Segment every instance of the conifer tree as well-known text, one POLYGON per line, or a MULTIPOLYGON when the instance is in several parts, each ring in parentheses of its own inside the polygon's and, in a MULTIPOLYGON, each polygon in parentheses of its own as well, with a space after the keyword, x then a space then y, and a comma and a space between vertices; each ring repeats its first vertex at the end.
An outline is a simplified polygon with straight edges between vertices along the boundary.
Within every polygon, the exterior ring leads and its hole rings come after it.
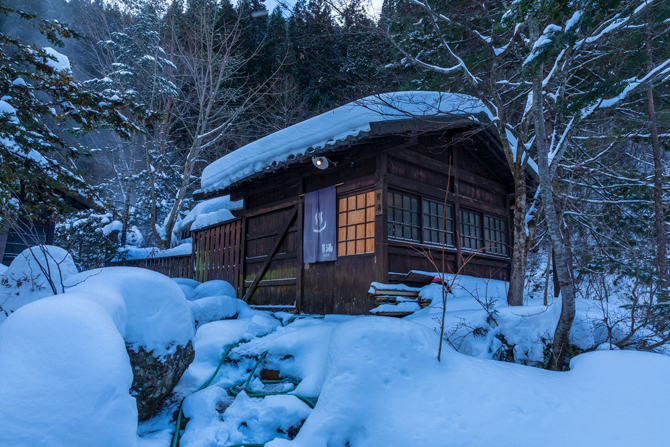
MULTIPOLYGON (((95 195, 83 177, 77 172, 72 160, 83 151, 63 133, 67 132, 76 137, 100 128, 110 129, 122 138, 129 139, 139 128, 121 113, 121 109, 134 106, 128 98, 95 90, 74 78, 69 59, 50 47, 41 48, 4 33, 0 33, 0 152, 0 210, 4 218, 2 225, 19 218, 35 218, 46 213, 62 213, 68 208, 63 195, 79 195, 93 199, 95 195)), ((33 14, 0 5, 0 13, 21 18, 37 28, 53 46, 63 47, 63 39, 78 39, 83 37, 67 25, 42 19, 33 14)))

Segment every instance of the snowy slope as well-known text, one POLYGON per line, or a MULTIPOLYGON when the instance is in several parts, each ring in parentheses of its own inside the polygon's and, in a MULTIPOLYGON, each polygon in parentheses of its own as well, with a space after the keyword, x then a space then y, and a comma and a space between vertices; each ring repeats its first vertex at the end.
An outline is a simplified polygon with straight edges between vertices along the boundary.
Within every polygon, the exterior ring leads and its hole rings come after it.
POLYGON ((201 182, 202 190, 207 193, 223 189, 239 181, 268 169, 275 168, 302 156, 317 154, 340 142, 365 136, 371 131, 370 122, 402 120, 417 116, 423 117, 440 116, 466 116, 478 121, 473 115, 483 113, 492 118, 485 106, 478 100, 472 97, 458 94, 431 92, 394 92, 365 98, 317 116, 267 136, 245 146, 227 155, 211 164, 204 169, 201 182))

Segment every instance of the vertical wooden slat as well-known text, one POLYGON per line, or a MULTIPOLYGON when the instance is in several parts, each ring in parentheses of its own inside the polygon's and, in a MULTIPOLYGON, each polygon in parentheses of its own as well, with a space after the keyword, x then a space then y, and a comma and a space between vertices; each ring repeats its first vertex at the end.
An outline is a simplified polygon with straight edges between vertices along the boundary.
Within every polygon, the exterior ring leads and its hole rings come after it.
POLYGON ((229 264, 230 246, 229 248, 230 240, 230 224, 228 223, 222 228, 224 229, 222 237, 224 242, 224 250, 221 254, 222 271, 221 272, 221 279, 225 280, 229 282, 229 271, 230 267, 229 264))
POLYGON ((216 245, 215 256, 216 262, 212 271, 212 279, 221 279, 220 274, 222 267, 223 269, 222 256, 225 249, 225 244, 222 237, 223 230, 223 226, 219 225, 219 226, 212 228, 213 235, 216 245))

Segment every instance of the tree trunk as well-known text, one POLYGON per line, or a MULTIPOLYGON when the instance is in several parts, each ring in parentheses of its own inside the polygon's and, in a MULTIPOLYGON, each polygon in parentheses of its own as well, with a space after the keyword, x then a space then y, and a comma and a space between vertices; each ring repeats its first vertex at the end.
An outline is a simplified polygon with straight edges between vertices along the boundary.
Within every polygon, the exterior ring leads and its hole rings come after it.
MULTIPOLYGON (((663 173, 663 163, 659 140, 659 136, 655 112, 655 108, 653 92, 651 85, 647 90, 646 95, 647 108, 653 153, 654 169, 654 201, 655 225, 657 252, 659 271, 659 287, 658 302, 664 302, 669 300, 667 289, 668 283, 667 244, 666 240, 664 219, 662 181, 663 173)), ((649 12, 647 13, 646 34, 646 51, 648 60, 647 69, 648 74, 653 70, 653 54, 651 44, 651 30, 649 12)))
POLYGON ((552 246, 556 271, 562 296, 562 305, 560 318, 555 331, 553 343, 553 369, 562 371, 568 344, 570 331, 575 317, 575 293, 568 266, 567 252, 561 232, 554 203, 552 180, 550 176, 547 145, 543 112, 542 83, 542 71, 541 67, 533 78, 533 108, 540 181, 541 195, 546 223, 552 246))
POLYGON ((515 198, 513 228, 513 240, 511 274, 507 300, 509 306, 523 306, 523 294, 525 282, 525 271, 526 267, 527 251, 526 214, 526 179, 523 167, 513 170, 514 181, 515 185, 515 198))

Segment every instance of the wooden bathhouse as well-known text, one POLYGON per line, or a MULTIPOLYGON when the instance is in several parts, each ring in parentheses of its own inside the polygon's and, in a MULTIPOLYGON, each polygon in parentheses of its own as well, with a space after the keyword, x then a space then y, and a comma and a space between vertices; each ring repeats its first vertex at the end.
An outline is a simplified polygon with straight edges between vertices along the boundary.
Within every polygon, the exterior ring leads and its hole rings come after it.
POLYGON ((234 219, 193 232, 195 280, 226 279, 236 287, 240 296, 253 304, 269 306, 292 306, 305 313, 367 314, 374 305, 367 294, 371 282, 402 283, 411 271, 436 272, 435 264, 441 265, 442 242, 445 237, 445 263, 448 272, 505 280, 510 276, 511 206, 514 185, 497 136, 484 105, 467 96, 424 92, 401 92, 364 99, 315 117, 265 137, 239 149, 210 164, 203 172, 200 191, 195 194, 200 201, 230 194, 230 200, 243 200, 242 209, 233 211, 234 219))

